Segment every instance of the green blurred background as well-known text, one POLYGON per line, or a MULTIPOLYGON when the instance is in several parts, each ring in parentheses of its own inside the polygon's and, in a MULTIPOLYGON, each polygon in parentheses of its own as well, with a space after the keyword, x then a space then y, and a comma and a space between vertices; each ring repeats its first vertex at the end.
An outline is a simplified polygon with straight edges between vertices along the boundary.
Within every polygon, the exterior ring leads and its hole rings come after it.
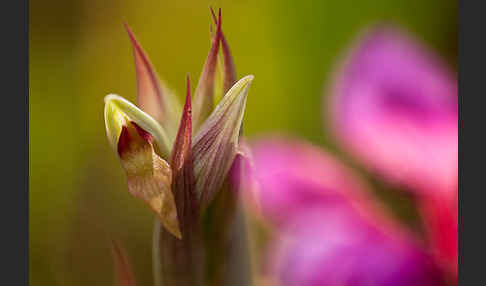
POLYGON ((340 154, 323 119, 326 115, 321 102, 328 78, 339 57, 363 28, 380 21, 389 21, 407 29, 437 52, 456 70, 457 64, 457 1, 446 0, 372 1, 341 0, 337 1, 186 1, 42 0, 30 0, 30 279, 31 285, 113 285, 112 264, 107 240, 111 237, 121 240, 133 262, 140 285, 151 285, 151 239, 152 215, 141 201, 132 199, 127 190, 124 175, 117 156, 110 148, 105 135, 103 117, 103 97, 109 93, 117 93, 133 101, 136 93, 135 72, 131 46, 121 21, 125 21, 131 26, 159 73, 181 96, 184 92, 185 76, 188 72, 195 86, 209 48, 209 26, 211 22, 208 6, 222 7, 223 28, 232 50, 239 78, 254 73, 255 79, 250 90, 244 123, 246 137, 255 138, 270 133, 282 133, 303 138, 340 154))

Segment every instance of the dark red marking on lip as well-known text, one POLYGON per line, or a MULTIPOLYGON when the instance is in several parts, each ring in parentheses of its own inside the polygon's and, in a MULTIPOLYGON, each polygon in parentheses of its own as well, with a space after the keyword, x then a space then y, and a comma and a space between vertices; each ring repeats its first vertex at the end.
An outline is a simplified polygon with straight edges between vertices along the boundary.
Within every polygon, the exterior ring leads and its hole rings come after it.
POLYGON ((144 140, 151 143, 153 140, 153 139, 152 135, 143 129, 137 124, 135 122, 131 121, 130 123, 135 127, 135 129, 139 135, 144 140))
POLYGON ((131 136, 127 127, 125 126, 123 126, 120 135, 117 148, 118 154, 120 156, 129 149, 130 142, 131 140, 131 136))
POLYGON ((123 126, 118 141, 118 146, 117 150, 120 157, 121 156, 135 147, 132 145, 136 142, 141 144, 148 143, 152 143, 153 139, 152 135, 146 131, 133 121, 130 121, 131 126, 123 126))

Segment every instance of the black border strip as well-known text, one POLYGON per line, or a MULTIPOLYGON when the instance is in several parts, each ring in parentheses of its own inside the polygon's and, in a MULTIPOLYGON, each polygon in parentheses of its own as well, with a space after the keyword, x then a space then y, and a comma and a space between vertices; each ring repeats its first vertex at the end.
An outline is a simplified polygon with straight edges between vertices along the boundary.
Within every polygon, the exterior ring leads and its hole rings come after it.
POLYGON ((485 280, 485 272, 484 268, 486 236, 485 231, 486 205, 486 168, 484 167, 486 160, 485 152, 486 146, 485 132, 486 114, 486 106, 483 102, 486 97, 485 85, 486 81, 486 49, 484 28, 486 23, 486 16, 483 1, 464 1, 459 1, 459 47, 458 79, 459 87, 458 93, 459 105, 459 180, 458 184, 459 208, 459 285, 483 285, 485 280))
POLYGON ((29 11, 28 0, 2 1, 0 24, 2 31, 2 58, 0 67, 2 71, 1 84, 1 105, 0 119, 2 123, 0 139, 3 145, 0 160, 3 168, 1 190, 2 194, 1 198, 0 221, 2 227, 1 235, 2 241, 0 250, 3 262, 0 281, 0 285, 28 285, 28 251, 29 247, 28 232, 28 182, 29 144, 28 115, 29 75, 28 71, 29 65, 29 11))

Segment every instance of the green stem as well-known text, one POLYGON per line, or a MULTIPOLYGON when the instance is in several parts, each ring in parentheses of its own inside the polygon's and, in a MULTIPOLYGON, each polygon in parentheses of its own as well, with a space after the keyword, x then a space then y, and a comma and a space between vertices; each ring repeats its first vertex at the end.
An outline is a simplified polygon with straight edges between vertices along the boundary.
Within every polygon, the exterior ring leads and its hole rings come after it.
POLYGON ((190 231, 183 234, 183 238, 179 239, 165 230, 165 229, 160 223, 156 222, 154 233, 153 252, 154 258, 154 280, 156 286, 170 286, 174 285, 181 286, 203 286, 203 252, 202 241, 200 237, 200 231, 195 227, 190 231))
POLYGON ((161 277, 161 273, 160 269, 161 267, 160 254, 159 256, 160 250, 159 244, 160 236, 160 232, 161 224, 158 218, 156 216, 154 220, 154 225, 152 243, 152 262, 153 270, 152 268, 153 273, 154 283, 155 286, 162 286, 161 277))
POLYGON ((154 229, 153 256, 155 286, 230 286, 251 286, 251 276, 245 219, 238 195, 239 186, 232 185, 227 178, 222 187, 208 207, 200 213, 200 209, 189 199, 182 199, 183 192, 175 193, 179 216, 181 224, 182 239, 177 238, 165 230, 157 221, 154 229))
POLYGON ((226 184, 206 211, 203 219, 205 255, 206 259, 205 276, 206 285, 219 286, 224 286, 228 285, 237 286, 246 286, 251 285, 251 279, 249 258, 247 244, 247 238, 246 227, 242 209, 241 209, 235 189, 230 187, 229 184, 226 184))
POLYGON ((246 228, 243 213, 230 190, 224 189, 206 211, 201 223, 196 225, 202 225, 202 231, 194 227, 184 235, 181 241, 168 232, 164 228, 156 218, 154 227, 153 244, 153 267, 155 286, 162 286, 200 286, 204 285, 217 286, 247 286, 251 284, 250 266, 247 245, 246 228))

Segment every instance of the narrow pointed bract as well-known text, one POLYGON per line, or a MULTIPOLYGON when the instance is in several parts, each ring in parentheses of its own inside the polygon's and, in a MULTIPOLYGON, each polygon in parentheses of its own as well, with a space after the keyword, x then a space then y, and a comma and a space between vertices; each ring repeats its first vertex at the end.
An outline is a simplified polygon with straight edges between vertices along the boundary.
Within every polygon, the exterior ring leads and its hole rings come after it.
POLYGON ((125 22, 125 27, 127 31, 133 47, 137 79, 137 105, 143 110, 157 120, 168 132, 168 134, 172 139, 175 135, 178 117, 180 112, 179 103, 176 97, 163 83, 159 78, 148 57, 137 40, 130 27, 125 22))
POLYGON ((189 77, 187 77, 187 87, 186 100, 177 135, 172 152, 171 157, 171 164, 175 170, 180 170, 183 166, 186 160, 190 157, 191 153, 192 131, 192 108, 191 103, 190 84, 189 77))
POLYGON ((174 145, 171 157, 171 167, 173 171, 173 177, 172 188, 175 198, 182 237, 179 241, 158 226, 154 230, 156 234, 154 249, 156 271, 160 271, 160 275, 156 279, 158 280, 156 285, 203 285, 202 282, 204 261, 202 258, 203 249, 199 221, 199 211, 194 187, 195 183, 193 168, 193 160, 191 146, 192 138, 191 99, 189 77, 187 80, 187 91, 186 100, 177 136, 174 145))
POLYGON ((177 207, 183 232, 184 233, 188 223, 192 223, 196 216, 197 212, 197 199, 194 188, 195 182, 193 167, 192 142, 192 117, 191 98, 189 77, 187 77, 187 91, 186 100, 179 128, 172 152, 170 162, 174 177, 172 184, 177 207))
POLYGON ((134 273, 130 262, 124 250, 118 242, 114 240, 110 240, 110 245, 114 266, 115 282, 115 286, 135 286, 137 285, 134 273))
POLYGON ((207 57, 194 95, 193 118, 193 125, 194 131, 197 131, 201 125, 211 113, 213 109, 214 92, 217 64, 217 60, 219 49, 221 34, 221 14, 220 12, 215 36, 213 38, 211 48, 207 57))
POLYGON ((234 159, 237 149, 238 139, 244 112, 249 85, 253 79, 253 75, 248 75, 237 82, 228 92, 223 98, 211 115, 203 124, 194 139, 193 146, 194 161, 195 163, 194 170, 196 177, 196 191, 202 205, 209 203, 223 182, 234 159))

